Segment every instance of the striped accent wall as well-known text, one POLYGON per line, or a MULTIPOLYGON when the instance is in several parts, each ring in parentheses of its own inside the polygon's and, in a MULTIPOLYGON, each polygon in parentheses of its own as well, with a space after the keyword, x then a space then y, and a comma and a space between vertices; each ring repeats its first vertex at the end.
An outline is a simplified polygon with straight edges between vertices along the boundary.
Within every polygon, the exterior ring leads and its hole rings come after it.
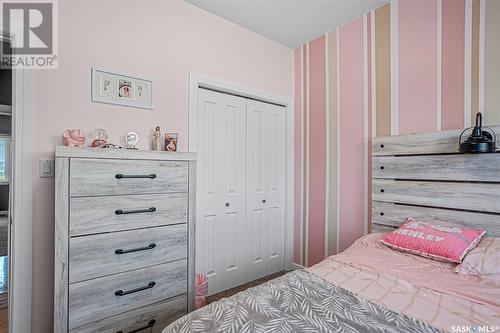
POLYGON ((483 0, 482 4, 485 6, 484 35, 484 48, 483 52, 484 58, 484 106, 485 118, 488 124, 500 124, 500 45, 499 41, 500 35, 500 1, 496 0, 483 0))
POLYGON ((366 29, 363 18, 359 18, 339 29, 338 71, 339 75, 339 126, 338 130, 340 134, 339 163, 340 178, 339 183, 339 219, 345 223, 339 224, 339 249, 344 249, 363 233, 364 221, 364 143, 365 139, 364 130, 366 120, 364 113, 365 102, 364 97, 365 92, 364 79, 365 60, 364 53, 364 29, 366 29))
POLYGON ((398 98, 399 104, 398 112, 399 126, 399 133, 430 132, 437 130, 437 98, 438 94, 437 81, 438 70, 437 65, 437 21, 438 1, 428 1, 398 0, 398 65, 399 94, 398 98))
MULTIPOLYGON (((303 189, 302 164, 304 159, 303 152, 303 131, 302 127, 303 113, 302 95, 303 87, 302 48, 297 48, 295 51, 294 67, 295 77, 295 96, 294 105, 295 109, 294 120, 294 145, 295 149, 294 160, 294 171, 295 169, 294 182, 295 193, 294 202, 294 244, 302 244, 303 234, 302 222, 303 208, 303 189)), ((303 246, 294 246, 293 261, 295 263, 301 263, 303 259, 303 246)))
POLYGON ((309 101, 308 105, 309 123, 310 127, 308 145, 309 156, 308 179, 309 189, 308 232, 308 247, 307 261, 308 265, 313 265, 321 261, 324 257, 324 248, 325 244, 324 237, 325 224, 326 166, 326 76, 325 37, 323 36, 310 42, 308 46, 309 52, 309 101))
POLYGON ((441 86, 441 117, 442 115, 441 129, 444 130, 461 128, 465 126, 464 119, 465 107, 464 103, 465 99, 465 17, 465 1, 447 0, 442 0, 442 54, 441 75, 441 86), (458 53, 457 50, 464 50, 458 53))
POLYGON ((484 113, 486 125, 500 124, 500 93, 500 47, 497 41, 500 31, 500 1, 480 0, 393 0, 388 4, 310 42, 295 50, 295 239, 294 264, 309 267, 351 245, 353 241, 367 232, 371 215, 371 138, 379 136, 462 128, 471 126, 479 109, 484 113))

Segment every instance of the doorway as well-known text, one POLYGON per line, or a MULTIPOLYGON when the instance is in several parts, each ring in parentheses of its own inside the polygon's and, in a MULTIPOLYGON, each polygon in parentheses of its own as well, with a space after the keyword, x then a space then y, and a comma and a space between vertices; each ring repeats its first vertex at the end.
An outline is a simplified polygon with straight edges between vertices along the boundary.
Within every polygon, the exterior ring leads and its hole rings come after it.
MULTIPOLYGON (((0 333, 5 333, 9 331, 8 319, 9 317, 9 301, 10 247, 10 214, 9 210, 12 187, 11 176, 11 150, 12 124, 12 96, 13 78, 11 69, 0 69, 0 333)), ((4 39, 2 48, 9 44, 4 39)))
MULTIPOLYGON (((32 212, 33 198, 32 194, 34 162, 34 140, 35 72, 21 68, 0 68, 0 75, 0 332, 31 332, 32 276, 32 212)), ((10 44, 11 38, 9 34, 5 34, 0 31, 0 42, 3 49, 10 44)))

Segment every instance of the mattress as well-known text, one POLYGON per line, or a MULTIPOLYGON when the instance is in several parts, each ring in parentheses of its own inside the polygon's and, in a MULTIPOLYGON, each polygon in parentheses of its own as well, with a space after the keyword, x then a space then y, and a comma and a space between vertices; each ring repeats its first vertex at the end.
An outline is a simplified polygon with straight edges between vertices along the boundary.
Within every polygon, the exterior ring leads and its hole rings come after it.
POLYGON ((379 242, 383 234, 376 233, 367 235, 359 239, 350 247, 340 254, 329 257, 309 269, 335 285, 345 288, 368 300, 394 311, 425 322, 444 331, 455 332, 476 327, 493 328, 500 327, 500 282, 475 276, 453 273, 457 264, 442 262, 390 249, 379 242))

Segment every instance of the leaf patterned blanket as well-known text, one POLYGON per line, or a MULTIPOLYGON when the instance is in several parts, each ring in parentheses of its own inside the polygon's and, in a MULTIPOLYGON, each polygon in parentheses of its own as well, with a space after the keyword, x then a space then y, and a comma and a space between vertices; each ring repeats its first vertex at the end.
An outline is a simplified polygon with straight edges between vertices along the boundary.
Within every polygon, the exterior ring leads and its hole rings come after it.
POLYGON ((303 270, 298 270, 266 283, 246 290, 197 310, 178 320, 166 328, 162 333, 181 333, 185 332, 200 333, 218 332, 216 333, 275 332, 291 333, 306 332, 314 333, 321 332, 386 332, 403 333, 442 332, 426 323, 392 311, 368 301, 345 289, 339 287, 310 272, 303 270))

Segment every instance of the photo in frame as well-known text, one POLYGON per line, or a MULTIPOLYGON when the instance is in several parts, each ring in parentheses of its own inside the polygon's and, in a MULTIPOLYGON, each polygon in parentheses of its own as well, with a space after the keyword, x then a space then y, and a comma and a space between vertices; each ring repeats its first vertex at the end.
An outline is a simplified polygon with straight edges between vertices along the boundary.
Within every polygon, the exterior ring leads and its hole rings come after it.
POLYGON ((96 102, 112 104, 139 108, 148 109, 153 109, 152 100, 152 81, 147 79, 130 75, 115 73, 103 70, 92 68, 92 78, 91 82, 92 96, 92 101, 96 102))
POLYGON ((165 133, 165 139, 164 150, 167 151, 175 152, 177 151, 178 141, 178 133, 165 133))

